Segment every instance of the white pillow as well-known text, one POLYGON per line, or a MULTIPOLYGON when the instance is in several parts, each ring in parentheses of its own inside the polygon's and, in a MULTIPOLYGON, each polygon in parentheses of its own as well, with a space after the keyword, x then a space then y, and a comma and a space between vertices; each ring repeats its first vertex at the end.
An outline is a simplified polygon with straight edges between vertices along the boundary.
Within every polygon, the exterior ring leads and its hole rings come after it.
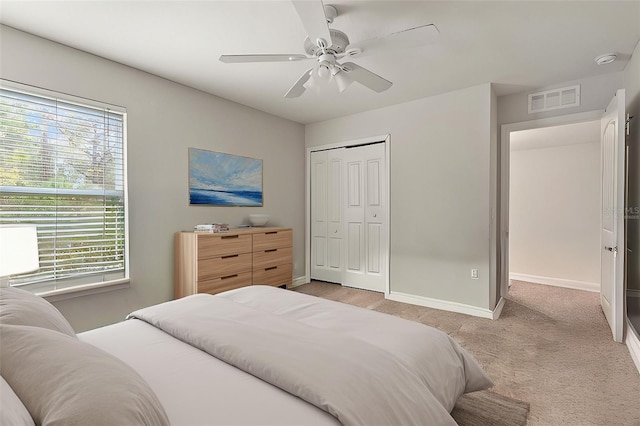
POLYGON ((0 377, 0 425, 23 426, 35 426, 33 419, 24 405, 3 377, 0 377))
POLYGON ((49 329, 63 333, 76 338, 75 332, 72 327, 60 312, 53 305, 43 298, 21 289, 8 287, 9 288, 0 288, 0 324, 21 325, 40 327, 49 329))

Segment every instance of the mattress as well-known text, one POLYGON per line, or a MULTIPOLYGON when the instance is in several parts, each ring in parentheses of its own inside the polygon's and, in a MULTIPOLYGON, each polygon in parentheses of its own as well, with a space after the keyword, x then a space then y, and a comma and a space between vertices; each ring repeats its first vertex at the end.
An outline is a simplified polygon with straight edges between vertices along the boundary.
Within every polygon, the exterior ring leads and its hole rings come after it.
POLYGON ((282 390, 209 355, 202 351, 180 341, 144 322, 133 319, 119 323, 78 334, 78 338, 116 356, 136 370, 152 388, 165 408, 172 425, 340 425, 332 415, 282 390))

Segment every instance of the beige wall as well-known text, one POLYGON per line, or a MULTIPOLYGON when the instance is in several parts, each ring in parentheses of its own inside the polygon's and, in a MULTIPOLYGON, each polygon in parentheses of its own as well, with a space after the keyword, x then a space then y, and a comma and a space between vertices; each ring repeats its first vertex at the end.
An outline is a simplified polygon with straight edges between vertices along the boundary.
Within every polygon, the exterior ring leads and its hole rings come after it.
POLYGON ((627 263, 627 285, 629 289, 640 290, 640 42, 635 48, 633 55, 624 72, 624 84, 626 100, 626 110, 630 115, 636 117, 631 121, 630 134, 628 138, 629 152, 629 173, 627 229, 627 246, 632 252, 628 252, 627 263))
POLYGON ((18 82, 126 107, 128 112, 128 157, 131 288, 55 302, 77 331, 81 331, 121 320, 131 310, 171 299, 173 295, 173 235, 175 231, 192 229, 195 223, 218 221, 239 224, 251 213, 264 212, 272 216, 270 224, 291 227, 294 231, 294 277, 304 276, 304 126, 189 88, 132 68, 6 27, 0 27, 0 77, 18 82), (189 146, 263 159, 264 182, 264 208, 214 207, 188 207, 187 175, 188 171, 187 152, 189 146))
POLYGON ((306 143, 307 147, 353 140, 390 133, 390 291, 444 301, 465 304, 484 309, 491 309, 489 272, 490 258, 490 193, 491 85, 485 84, 432 97, 312 124, 306 126, 306 143), (480 280, 470 278, 470 268, 480 268, 480 280))
POLYGON ((510 273, 525 274, 547 281, 564 280, 572 281, 576 286, 587 282, 594 290, 600 287, 600 192, 594 189, 600 187, 600 150, 599 135, 597 131, 589 142, 535 149, 511 150, 510 165, 510 273))

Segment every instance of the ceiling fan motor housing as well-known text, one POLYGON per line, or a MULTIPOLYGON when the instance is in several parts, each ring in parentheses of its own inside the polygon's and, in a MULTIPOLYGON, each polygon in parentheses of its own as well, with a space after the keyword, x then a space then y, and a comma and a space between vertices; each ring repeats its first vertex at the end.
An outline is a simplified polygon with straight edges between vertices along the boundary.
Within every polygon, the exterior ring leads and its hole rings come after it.
MULTIPOLYGON (((344 53, 345 49, 350 43, 348 37, 344 32, 334 29, 330 29, 331 40, 326 41, 333 43, 324 50, 330 51, 336 54, 344 53)), ((307 37, 304 42, 304 47, 305 51, 308 55, 315 56, 319 56, 323 54, 323 50, 319 47, 307 37)))

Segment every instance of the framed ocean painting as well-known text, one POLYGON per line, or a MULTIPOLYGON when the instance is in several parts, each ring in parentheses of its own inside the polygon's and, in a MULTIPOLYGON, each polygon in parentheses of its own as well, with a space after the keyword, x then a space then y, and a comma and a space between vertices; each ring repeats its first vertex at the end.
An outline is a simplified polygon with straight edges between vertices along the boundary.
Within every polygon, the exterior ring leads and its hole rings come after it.
POLYGON ((263 177, 262 160, 193 148, 189 148, 189 191, 190 205, 243 206, 263 206, 263 200, 262 177, 263 177))

